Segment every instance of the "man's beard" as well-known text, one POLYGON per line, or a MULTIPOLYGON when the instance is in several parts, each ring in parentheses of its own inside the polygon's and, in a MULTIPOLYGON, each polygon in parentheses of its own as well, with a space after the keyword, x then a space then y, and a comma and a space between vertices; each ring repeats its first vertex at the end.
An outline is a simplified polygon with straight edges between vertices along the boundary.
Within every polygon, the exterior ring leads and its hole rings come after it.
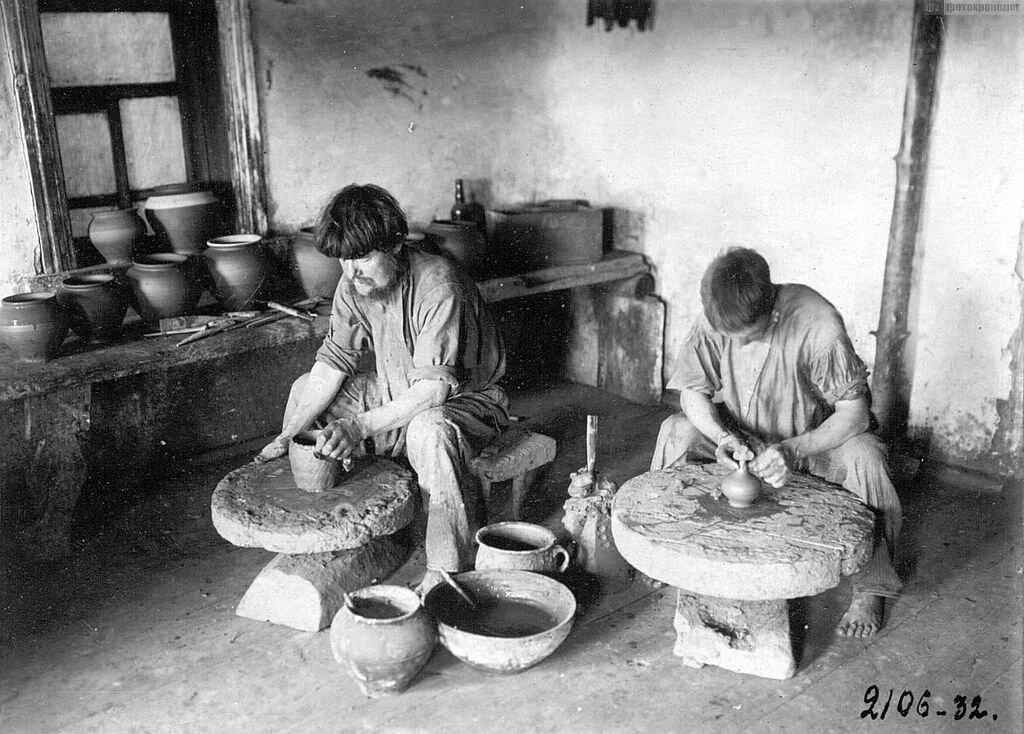
POLYGON ((398 287, 408 268, 406 258, 392 254, 387 254, 383 262, 386 263, 386 282, 382 285, 378 285, 373 281, 357 278, 347 281, 346 285, 350 293, 356 297, 372 301, 383 301, 388 299, 398 287), (370 286, 370 290, 364 294, 359 292, 355 287, 356 280, 370 286))

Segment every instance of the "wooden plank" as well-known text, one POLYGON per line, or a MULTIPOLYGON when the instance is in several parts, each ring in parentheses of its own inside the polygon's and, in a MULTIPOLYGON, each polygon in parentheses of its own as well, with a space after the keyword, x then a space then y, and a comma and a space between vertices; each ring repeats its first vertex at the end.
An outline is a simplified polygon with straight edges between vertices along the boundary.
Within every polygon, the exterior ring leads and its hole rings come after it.
POLYGON ((597 263, 574 266, 558 266, 517 275, 488 279, 478 284, 486 302, 493 302, 530 295, 610 282, 649 272, 649 267, 642 255, 615 250, 597 263))
POLYGON ((314 323, 292 319, 285 319, 252 329, 237 329, 179 348, 173 346, 180 337, 170 336, 131 341, 63 356, 41 365, 18 362, 5 344, 0 347, 0 401, 14 400, 68 386, 104 381, 221 358, 240 353, 272 348, 309 340, 321 340, 327 332, 329 319, 320 316, 314 323))
POLYGON ((75 257, 55 123, 52 107, 40 21, 35 0, 11 0, 0 3, 0 20, 11 64, 11 72, 23 130, 24 148, 28 163, 36 221, 40 242, 37 254, 37 271, 56 272, 75 268, 75 257))

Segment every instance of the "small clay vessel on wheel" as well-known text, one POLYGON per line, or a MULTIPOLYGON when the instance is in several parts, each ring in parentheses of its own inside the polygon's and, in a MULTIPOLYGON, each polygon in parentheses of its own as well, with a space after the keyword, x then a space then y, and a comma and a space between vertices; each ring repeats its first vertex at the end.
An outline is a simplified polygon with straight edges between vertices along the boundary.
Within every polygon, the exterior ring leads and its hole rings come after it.
POLYGON ((761 494, 761 480, 747 471, 746 460, 740 460, 738 469, 722 478, 720 487, 722 492, 726 497, 730 505, 737 508, 746 508, 753 504, 761 494))

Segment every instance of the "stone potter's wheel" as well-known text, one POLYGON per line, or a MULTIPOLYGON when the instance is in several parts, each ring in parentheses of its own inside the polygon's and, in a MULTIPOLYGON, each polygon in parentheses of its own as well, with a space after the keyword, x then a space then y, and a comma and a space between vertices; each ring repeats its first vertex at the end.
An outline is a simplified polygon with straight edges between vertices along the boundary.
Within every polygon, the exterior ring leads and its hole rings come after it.
POLYGON ((412 521, 415 509, 414 478, 410 471, 385 458, 373 456, 360 457, 336 487, 320 493, 310 493, 296 488, 287 457, 262 464, 250 463, 228 474, 215 489, 211 502, 211 510, 214 526, 222 537, 237 546, 262 548, 279 553, 298 554, 320 553, 358 548, 377 538, 390 535, 405 527, 412 521))

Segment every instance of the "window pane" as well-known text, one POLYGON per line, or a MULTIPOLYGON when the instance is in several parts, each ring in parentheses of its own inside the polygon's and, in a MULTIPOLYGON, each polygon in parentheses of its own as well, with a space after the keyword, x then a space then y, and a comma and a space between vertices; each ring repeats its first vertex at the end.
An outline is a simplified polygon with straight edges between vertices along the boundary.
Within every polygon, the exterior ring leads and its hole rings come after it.
POLYGON ((47 64, 51 85, 55 87, 164 82, 174 81, 175 73, 169 21, 166 13, 89 12, 85 13, 42 13, 40 17, 47 64))
POLYGON ((68 198, 101 194, 112 194, 117 192, 110 133, 106 115, 102 113, 88 114, 56 115, 56 125, 65 183, 68 198))
POLYGON ((174 97, 156 97, 123 100, 119 102, 127 161, 129 184, 132 189, 149 188, 164 184, 183 181, 187 179, 178 99, 174 97))

